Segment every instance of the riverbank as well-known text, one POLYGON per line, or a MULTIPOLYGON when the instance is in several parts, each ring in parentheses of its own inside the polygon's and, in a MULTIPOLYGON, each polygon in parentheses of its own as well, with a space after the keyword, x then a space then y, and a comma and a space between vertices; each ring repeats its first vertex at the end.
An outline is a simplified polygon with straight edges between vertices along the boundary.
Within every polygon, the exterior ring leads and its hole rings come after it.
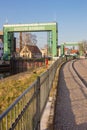
POLYGON ((2 78, 0 81, 0 113, 4 112, 8 107, 8 106, 12 104, 13 101, 27 89, 34 81, 37 77, 38 76, 46 70, 46 67, 42 67, 44 68, 39 68, 31 72, 27 71, 27 72, 20 73, 12 76, 10 76, 6 78, 2 78))

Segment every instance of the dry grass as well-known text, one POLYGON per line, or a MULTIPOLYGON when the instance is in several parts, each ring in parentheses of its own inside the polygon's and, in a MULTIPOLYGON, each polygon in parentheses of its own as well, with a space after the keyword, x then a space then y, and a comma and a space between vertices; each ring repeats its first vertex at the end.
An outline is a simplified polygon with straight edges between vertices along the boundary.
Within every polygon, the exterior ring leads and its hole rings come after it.
POLYGON ((23 91, 27 89, 37 77, 39 75, 45 71, 46 69, 46 67, 42 68, 39 69, 33 71, 35 72, 29 73, 30 72, 21 73, 13 76, 7 77, 9 78, 1 79, 0 82, 0 114, 5 111, 10 104, 20 95, 24 92, 23 91))

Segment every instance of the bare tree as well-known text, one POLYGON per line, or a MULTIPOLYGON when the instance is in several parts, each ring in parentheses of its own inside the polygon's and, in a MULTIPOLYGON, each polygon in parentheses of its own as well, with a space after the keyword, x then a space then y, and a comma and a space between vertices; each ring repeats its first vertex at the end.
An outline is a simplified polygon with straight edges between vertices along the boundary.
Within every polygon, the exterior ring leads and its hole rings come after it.
POLYGON ((79 51, 81 55, 84 55, 85 52, 86 54, 87 50, 87 41, 85 39, 83 42, 82 40, 79 44, 79 51))
POLYGON ((86 40, 82 41, 82 42, 84 49, 85 53, 87 50, 87 40, 86 40))
POLYGON ((27 33, 23 33, 22 35, 23 45, 36 45, 37 41, 36 39, 36 35, 29 33, 25 32, 27 33))

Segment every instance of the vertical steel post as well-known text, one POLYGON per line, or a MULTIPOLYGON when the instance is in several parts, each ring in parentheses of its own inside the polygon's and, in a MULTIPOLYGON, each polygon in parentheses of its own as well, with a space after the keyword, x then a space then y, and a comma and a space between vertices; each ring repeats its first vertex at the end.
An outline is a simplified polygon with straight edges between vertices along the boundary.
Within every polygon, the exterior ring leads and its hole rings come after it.
POLYGON ((37 91, 36 89, 37 93, 37 97, 36 101, 37 99, 36 103, 36 107, 37 111, 36 109, 37 113, 37 117, 38 123, 37 121, 37 126, 36 130, 40 130, 40 77, 38 75, 37 80, 37 89, 36 87, 37 91))

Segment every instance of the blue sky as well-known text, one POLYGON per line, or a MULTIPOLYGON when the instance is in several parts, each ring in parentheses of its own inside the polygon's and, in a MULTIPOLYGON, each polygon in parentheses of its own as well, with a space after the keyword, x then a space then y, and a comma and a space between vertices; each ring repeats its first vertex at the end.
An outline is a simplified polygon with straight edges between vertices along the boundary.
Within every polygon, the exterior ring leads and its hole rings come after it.
MULTIPOLYGON (((7 0, 4 0, 0 2, 0 30, 2 30, 4 24, 8 21, 8 24, 31 23, 37 23, 37 22, 41 23, 46 22, 52 22, 56 21, 58 24, 58 41, 60 45, 63 42, 76 42, 84 40, 87 40, 87 0, 13 0, 15 1, 10 0, 6 1, 7 0)), ((42 42, 45 43, 44 37, 43 39, 42 37, 42 42)))

